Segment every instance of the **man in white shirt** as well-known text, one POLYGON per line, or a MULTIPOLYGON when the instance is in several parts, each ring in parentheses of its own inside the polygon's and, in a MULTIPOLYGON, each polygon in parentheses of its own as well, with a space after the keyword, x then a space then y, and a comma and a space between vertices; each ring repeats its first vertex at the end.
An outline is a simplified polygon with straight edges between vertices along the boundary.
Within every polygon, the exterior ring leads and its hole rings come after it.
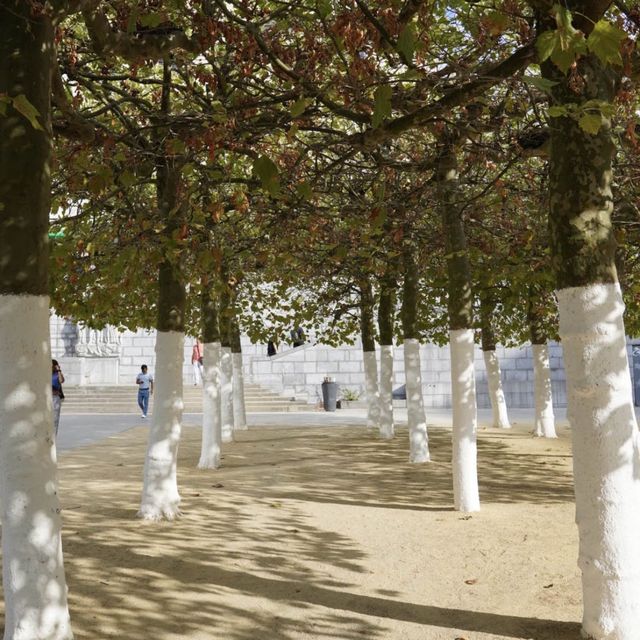
POLYGON ((142 412, 141 418, 146 418, 148 413, 149 399, 153 392, 153 376, 147 372, 148 368, 146 364, 141 365, 141 372, 137 375, 136 382, 138 386, 138 405, 142 412))

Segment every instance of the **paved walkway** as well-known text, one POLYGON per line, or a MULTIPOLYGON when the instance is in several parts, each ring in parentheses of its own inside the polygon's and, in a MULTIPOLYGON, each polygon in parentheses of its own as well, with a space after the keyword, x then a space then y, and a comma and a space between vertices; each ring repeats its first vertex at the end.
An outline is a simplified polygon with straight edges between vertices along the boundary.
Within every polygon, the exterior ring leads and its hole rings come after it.
MULTIPOLYGON (((94 443, 126 430, 149 423, 151 418, 145 420, 136 415, 128 414, 103 414, 81 415, 65 413, 63 405, 57 444, 58 451, 68 450, 94 443)), ((272 426, 310 427, 335 426, 364 426, 366 422, 366 410, 357 408, 326 412, 322 411, 294 413, 250 413, 247 415, 249 427, 272 426)), ((427 425, 451 427, 451 411, 446 409, 427 409, 427 425)), ((533 423, 533 409, 512 409, 509 414, 514 427, 530 428, 533 423)), ((184 414, 183 423, 185 427, 200 427, 203 414, 184 414)), ((478 416, 480 426, 491 426, 491 410, 481 409, 478 416)), ((394 415, 397 423, 402 425, 407 423, 407 409, 394 409, 394 415)), ((558 426, 566 425, 566 410, 556 409, 556 419, 558 426)))

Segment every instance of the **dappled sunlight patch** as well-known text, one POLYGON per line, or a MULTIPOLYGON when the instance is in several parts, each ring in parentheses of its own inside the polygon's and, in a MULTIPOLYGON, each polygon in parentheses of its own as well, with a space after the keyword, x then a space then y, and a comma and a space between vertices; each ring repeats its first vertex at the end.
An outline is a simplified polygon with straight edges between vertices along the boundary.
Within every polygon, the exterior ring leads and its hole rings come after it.
POLYGON ((182 518, 150 525, 135 519, 147 430, 142 427, 61 456, 61 494, 66 505, 64 541, 74 625, 79 638, 135 637, 250 640, 254 638, 351 640, 355 638, 428 640, 459 636, 482 640, 493 637, 570 640, 576 634, 577 624, 561 622, 579 617, 568 438, 543 442, 522 431, 482 430, 478 440, 480 487, 485 509, 471 517, 452 510, 450 429, 434 428, 429 432, 434 463, 413 466, 407 462, 408 431, 401 427, 393 441, 383 441, 361 428, 252 428, 223 449, 223 466, 210 474, 196 468, 201 448, 199 429, 185 429, 181 441, 178 470, 182 518))

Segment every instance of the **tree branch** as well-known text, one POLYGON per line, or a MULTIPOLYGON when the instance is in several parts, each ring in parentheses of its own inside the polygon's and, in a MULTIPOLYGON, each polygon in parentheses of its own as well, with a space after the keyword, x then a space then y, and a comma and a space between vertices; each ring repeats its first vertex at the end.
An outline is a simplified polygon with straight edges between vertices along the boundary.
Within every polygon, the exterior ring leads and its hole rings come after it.
POLYGON ((159 60, 172 50, 179 48, 192 52, 197 52, 200 48, 196 41, 187 37, 183 30, 177 27, 174 31, 160 34, 156 33, 129 34, 121 31, 114 31, 105 13, 98 8, 97 4, 82 5, 82 14, 95 51, 100 56, 118 55, 128 60, 151 59, 159 60))
POLYGON ((376 129, 368 129, 362 133, 354 134, 348 138, 351 143, 360 147, 373 148, 386 140, 393 138, 406 131, 423 125, 429 121, 442 115, 451 108, 462 105, 506 78, 525 68, 535 59, 535 48, 534 43, 529 43, 515 52, 508 58, 476 78, 454 89, 438 100, 408 114, 386 122, 376 129))

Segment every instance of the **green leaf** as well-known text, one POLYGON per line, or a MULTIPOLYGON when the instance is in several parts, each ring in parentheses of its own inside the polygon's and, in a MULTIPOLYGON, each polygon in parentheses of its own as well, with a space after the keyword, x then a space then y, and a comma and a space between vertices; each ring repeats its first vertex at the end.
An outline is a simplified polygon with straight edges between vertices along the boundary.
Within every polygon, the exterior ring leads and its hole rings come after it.
POLYGON ((254 161, 253 170, 256 175, 261 181, 263 188, 272 195, 277 195, 280 187, 279 174, 278 168, 272 160, 266 156, 263 155, 254 161))
POLYGON ((374 94, 374 111, 372 119, 372 125, 374 129, 380 126, 383 121, 391 115, 392 110, 391 99, 393 90, 391 86, 387 85, 381 85, 376 90, 374 94))
POLYGON ((328 17, 332 10, 331 0, 318 0, 317 7, 320 15, 323 20, 328 17))
POLYGON ((504 11, 495 10, 490 12, 484 17, 483 22, 485 26, 489 31, 492 36, 498 36, 504 32, 509 23, 509 19, 504 11))
POLYGON ((12 99, 13 107, 22 115, 29 120, 32 127, 37 130, 44 130, 36 118, 40 115, 38 111, 24 94, 20 94, 12 99))
POLYGON ((550 93, 552 87, 559 83, 539 76, 523 76, 522 78, 523 82, 536 88, 548 94, 550 93))
POLYGON ((164 20, 163 14, 155 13, 151 13, 140 17, 140 24, 145 27, 149 27, 153 28, 159 26, 164 20))
POLYGON ((133 9, 129 15, 127 23, 127 33, 131 34, 136 31, 137 20, 139 15, 137 9, 133 9))
POLYGON ((398 37, 397 48, 404 56, 407 61, 412 61, 416 47, 416 39, 415 28, 413 24, 409 22, 403 29, 398 37))
POLYGON ((564 106, 556 105, 548 108, 548 115, 551 117, 562 117, 568 114, 567 108, 564 106))
POLYGON ((311 198, 313 192, 311 187, 306 181, 299 183, 296 187, 296 191, 299 196, 304 199, 307 200, 311 198))
POLYGON ((553 31, 545 31, 537 37, 536 46, 540 62, 544 61, 550 57, 556 45, 557 36, 557 32, 553 31))
POLYGON ((133 185, 136 181, 136 176, 132 172, 127 169, 120 176, 119 181, 125 188, 133 185))
POLYGON ((583 113, 579 119, 578 123, 581 129, 587 133, 594 135, 598 133, 603 123, 602 113, 583 113))
POLYGON ((564 49, 561 47, 557 46, 551 55, 551 60, 565 75, 575 60, 576 54, 571 48, 564 49))
POLYGON ((11 102, 11 98, 5 94, 0 94, 0 116, 4 116, 6 115, 7 107, 11 102))
POLYGON ((573 30, 571 12, 567 8, 560 4, 555 4, 552 9, 555 14, 556 18, 556 22, 559 30, 570 32, 573 30))
POLYGON ((570 11, 560 5, 554 5, 557 26, 557 30, 543 32, 536 41, 536 46, 539 58, 541 62, 548 58, 565 74, 574 62, 577 56, 585 52, 587 47, 583 33, 573 27, 570 11))
POLYGON ((294 103, 290 108, 291 116, 295 118, 300 116, 305 111, 307 107, 312 101, 306 98, 301 98, 294 103))
POLYGON ((593 53, 605 64, 622 65, 622 58, 620 52, 621 46, 623 42, 627 37, 627 33, 602 18, 596 23, 594 28, 587 40, 587 48, 593 53))
POLYGON ((603 100, 591 99, 586 102, 582 105, 582 109, 586 110, 593 109, 597 109, 603 116, 610 117, 614 115, 616 110, 615 105, 609 102, 603 100))

